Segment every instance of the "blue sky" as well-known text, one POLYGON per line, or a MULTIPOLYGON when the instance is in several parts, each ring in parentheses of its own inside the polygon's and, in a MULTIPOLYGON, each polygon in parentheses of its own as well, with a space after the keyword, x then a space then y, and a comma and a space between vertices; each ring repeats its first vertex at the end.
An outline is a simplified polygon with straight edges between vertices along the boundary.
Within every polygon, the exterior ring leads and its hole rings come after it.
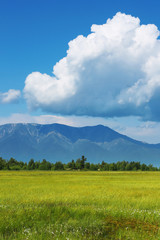
MULTIPOLYGON (((114 0, 110 1, 96 0, 67 1, 63 0, 47 0, 43 1, 29 0, 2 0, 0 3, 0 61, 1 65, 0 70, 0 124, 11 122, 32 122, 47 123, 58 122, 77 126, 101 124, 107 125, 120 132, 140 140, 150 142, 160 142, 160 138, 159 133, 160 129, 159 96, 159 76, 156 69, 151 68, 149 73, 147 69, 145 73, 140 70, 147 68, 151 58, 153 61, 152 65, 160 66, 159 57, 151 52, 159 52, 159 43, 154 43, 154 47, 147 54, 144 59, 139 53, 139 58, 135 60, 135 56, 124 56, 124 59, 118 58, 113 60, 112 64, 102 57, 103 52, 108 60, 108 56, 105 51, 107 46, 107 54, 112 48, 112 56, 123 53, 125 45, 119 53, 119 50, 116 43, 109 48, 109 44, 104 46, 100 38, 104 38, 97 27, 92 27, 95 34, 95 43, 100 45, 98 46, 95 53, 95 48, 89 50, 91 51, 86 57, 87 47, 86 39, 84 37, 91 36, 91 28, 92 24, 101 25, 105 24, 108 18, 112 19, 119 12, 126 14, 124 15, 118 15, 112 22, 115 32, 119 30, 119 22, 127 29, 127 21, 134 22, 134 30, 138 25, 136 18, 132 19, 126 16, 138 17, 141 25, 154 24, 160 30, 159 10, 160 4, 158 0, 150 1, 134 1, 114 0), (48 87, 53 80, 53 66, 56 66, 54 76, 61 82, 63 86, 54 86, 48 87), (74 68, 70 62, 65 73, 65 63, 56 65, 58 61, 67 56, 67 62, 71 60, 75 62, 74 68), (121 61, 125 65, 130 59, 135 61, 132 65, 122 69, 121 61), (85 36, 79 40, 76 40, 79 35, 85 36), (111 80, 106 84, 105 80, 110 78, 111 80), (97 55, 97 51, 101 51, 101 55, 97 55), (108 66, 108 71, 104 70, 105 66, 108 66), (138 83, 139 79, 143 79, 143 82, 138 83), (76 80, 77 76, 74 74, 78 72, 78 80, 76 80), (74 39, 70 46, 67 44, 74 39), (140 69, 140 61, 143 63, 140 69), (31 74, 37 71, 37 75, 31 74), (123 80, 128 78, 128 82, 123 80), (137 89, 134 88, 137 83, 137 89), (92 58, 94 54, 97 56, 92 58), (150 88, 154 88, 149 92, 150 88)), ((146 50, 158 36, 155 37, 157 30, 153 27, 148 27, 145 33, 140 34, 142 39, 138 38, 139 44, 142 42, 142 47, 138 51, 146 52, 143 46, 146 43, 146 50), (148 42, 141 41, 148 38, 148 42)), ((117 37, 118 42, 121 37, 130 38, 127 33, 122 30, 117 37)))

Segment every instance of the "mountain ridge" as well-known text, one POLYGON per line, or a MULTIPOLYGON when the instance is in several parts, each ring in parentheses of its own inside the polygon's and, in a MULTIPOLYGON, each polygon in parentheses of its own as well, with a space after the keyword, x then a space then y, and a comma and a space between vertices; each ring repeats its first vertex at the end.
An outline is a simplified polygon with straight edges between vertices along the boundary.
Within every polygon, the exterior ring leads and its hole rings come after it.
POLYGON ((23 123, 15 123, 9 124, 0 125, 0 156, 7 158, 13 157, 18 160, 27 161, 32 157, 36 160, 40 160, 44 158, 52 162, 59 161, 67 162, 74 158, 75 159, 84 154, 90 162, 102 162, 100 161, 112 162, 124 160, 129 161, 138 161, 158 165, 160 160, 160 144, 151 144, 142 142, 131 138, 125 135, 121 134, 106 126, 101 125, 80 127, 67 126, 67 125, 55 123, 51 124, 23 123))

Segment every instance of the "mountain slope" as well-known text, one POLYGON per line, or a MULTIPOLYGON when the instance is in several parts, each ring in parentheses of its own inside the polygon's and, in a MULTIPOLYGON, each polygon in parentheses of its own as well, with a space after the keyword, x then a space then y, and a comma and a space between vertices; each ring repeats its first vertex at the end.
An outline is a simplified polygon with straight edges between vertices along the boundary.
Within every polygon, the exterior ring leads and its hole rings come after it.
POLYGON ((134 140, 107 127, 101 125, 90 127, 74 127, 58 124, 50 124, 46 125, 36 124, 8 124, 0 126, 0 156, 8 159, 12 156, 18 160, 27 161, 31 158, 37 160, 41 160, 44 158, 52 162, 59 161, 67 162, 73 159, 80 157, 81 155, 85 155, 90 162, 99 162, 103 161, 112 162, 125 160, 128 161, 140 161, 149 164, 159 165, 160 159, 160 144, 149 144, 134 140))

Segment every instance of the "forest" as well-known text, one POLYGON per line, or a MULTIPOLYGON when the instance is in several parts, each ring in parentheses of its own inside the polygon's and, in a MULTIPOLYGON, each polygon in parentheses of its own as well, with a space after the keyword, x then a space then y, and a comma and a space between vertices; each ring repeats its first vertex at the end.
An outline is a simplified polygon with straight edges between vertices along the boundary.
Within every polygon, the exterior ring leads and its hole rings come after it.
POLYGON ((123 161, 119 161, 115 163, 108 163, 103 161, 100 163, 93 163, 87 162, 87 158, 84 157, 86 156, 81 156, 83 157, 77 159, 77 161, 73 160, 67 163, 63 163, 60 161, 53 163, 50 162, 45 159, 41 161, 36 161, 33 159, 29 159, 31 160, 27 163, 28 162, 18 161, 11 157, 10 160, 6 160, 1 157, 0 158, 0 170, 51 170, 55 171, 57 170, 62 171, 64 170, 69 171, 73 170, 94 171, 160 171, 160 168, 155 167, 151 164, 147 165, 144 163, 137 162, 131 161, 133 162, 123 161))

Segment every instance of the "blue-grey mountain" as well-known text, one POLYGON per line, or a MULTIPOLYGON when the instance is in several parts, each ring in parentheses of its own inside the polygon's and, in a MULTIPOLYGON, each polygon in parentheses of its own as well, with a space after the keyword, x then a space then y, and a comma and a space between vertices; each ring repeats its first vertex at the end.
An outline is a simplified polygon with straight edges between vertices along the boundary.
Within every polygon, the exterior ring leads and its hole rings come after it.
POLYGON ((129 161, 138 161, 159 166, 160 160, 160 144, 149 144, 134 140, 107 127, 102 125, 86 127, 74 127, 58 124, 50 124, 46 125, 36 124, 6 124, 0 126, 0 156, 7 159, 13 157, 20 161, 29 161, 30 157, 36 160, 41 160, 44 158, 49 161, 54 162, 58 161, 67 162, 82 156, 84 154, 89 162, 99 162, 103 161, 110 162, 115 162, 124 160, 129 161))

